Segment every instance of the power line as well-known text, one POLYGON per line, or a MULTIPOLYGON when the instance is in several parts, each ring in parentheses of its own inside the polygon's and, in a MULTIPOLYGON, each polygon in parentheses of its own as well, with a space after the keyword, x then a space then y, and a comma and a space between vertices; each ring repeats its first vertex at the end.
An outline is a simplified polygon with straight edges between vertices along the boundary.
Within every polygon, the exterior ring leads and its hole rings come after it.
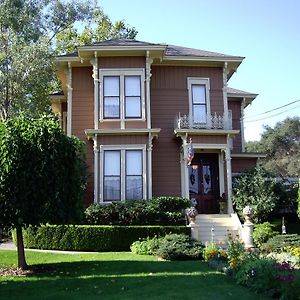
POLYGON ((300 107, 300 105, 298 106, 297 106, 293 108, 291 108, 287 110, 281 112, 274 115, 273 115, 266 117, 254 120, 248 120, 250 121, 245 120, 245 123, 248 123, 255 122, 271 118, 277 116, 281 114, 295 109, 299 107, 300 107))
POLYGON ((275 111, 282 108, 286 107, 295 103, 300 102, 300 99, 293 101, 279 107, 277 107, 275 108, 264 112, 256 115, 255 116, 251 116, 245 117, 245 119, 247 118, 251 118, 263 115, 269 113, 273 111, 275 111))

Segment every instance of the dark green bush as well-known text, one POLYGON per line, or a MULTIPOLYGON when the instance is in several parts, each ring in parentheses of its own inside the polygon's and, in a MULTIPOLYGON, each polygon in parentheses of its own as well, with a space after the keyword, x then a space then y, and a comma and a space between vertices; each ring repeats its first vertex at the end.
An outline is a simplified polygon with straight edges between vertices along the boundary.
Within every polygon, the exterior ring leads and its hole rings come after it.
POLYGON ((85 223, 93 225, 174 225, 185 224, 184 209, 190 205, 190 200, 179 197, 157 197, 159 198, 154 198, 150 201, 141 200, 137 201, 115 202, 106 205, 94 204, 85 210, 85 223))
POLYGON ((296 234, 287 234, 283 235, 277 235, 269 239, 267 243, 262 244, 261 249, 266 252, 281 252, 285 247, 290 246, 299 246, 300 244, 300 235, 296 234))
POLYGON ((260 247, 262 244, 266 242, 272 237, 279 234, 278 232, 274 231, 274 227, 276 226, 268 222, 265 222, 261 224, 256 224, 254 228, 253 237, 254 242, 256 246, 260 247))
POLYGON ((164 259, 171 260, 186 260, 203 259, 203 247, 200 243, 193 240, 188 236, 181 234, 170 234, 160 239, 158 248, 156 254, 164 259))
POLYGON ((262 293, 273 298, 288 299, 296 299, 295 291, 294 291, 293 287, 295 279, 294 272, 293 268, 287 263, 277 263, 273 260, 261 258, 259 259, 254 259, 250 258, 245 260, 236 273, 234 277, 235 277, 237 283, 247 287, 254 291, 258 293, 262 293))
POLYGON ((38 227, 29 227, 23 230, 24 240, 24 244, 26 248, 49 249, 62 250, 85 251, 126 251, 130 250, 130 246, 133 242, 146 237, 163 236, 170 233, 179 233, 190 234, 190 228, 183 226, 102 226, 80 225, 45 225, 38 227))

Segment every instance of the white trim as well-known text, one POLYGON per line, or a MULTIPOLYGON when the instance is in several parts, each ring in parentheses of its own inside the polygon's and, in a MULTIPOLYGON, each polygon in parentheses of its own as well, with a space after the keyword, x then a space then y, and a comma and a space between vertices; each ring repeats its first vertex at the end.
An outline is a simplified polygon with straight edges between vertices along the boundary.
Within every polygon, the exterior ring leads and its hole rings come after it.
POLYGON ((99 117, 100 122, 111 121, 121 121, 121 128, 124 129, 125 127, 125 121, 134 120, 145 121, 145 68, 122 68, 120 69, 99 69, 99 73, 100 85, 101 86, 99 95, 100 99, 100 119, 99 117), (120 118, 114 118, 108 119, 104 118, 103 91, 103 76, 120 76, 120 118), (141 118, 125 118, 125 108, 124 77, 127 76, 140 76, 141 80, 141 118))
POLYGON ((229 127, 229 123, 228 125, 229 119, 228 104, 227 87, 227 80, 229 72, 228 69, 228 63, 226 62, 224 63, 223 72, 223 95, 224 113, 224 123, 226 127, 224 128, 228 129, 229 127))
POLYGON ((192 92, 192 85, 203 85, 205 86, 206 96, 206 124, 210 125, 211 120, 210 119, 211 114, 210 99, 210 82, 209 78, 193 77, 187 77, 187 83, 189 102, 189 108, 190 124, 196 124, 193 120, 193 111, 192 92))
POLYGON ((94 128, 97 129, 98 129, 99 125, 99 86, 102 87, 99 84, 98 63, 97 52, 95 51, 94 55, 95 57, 90 61, 93 67, 93 73, 92 75, 94 83, 94 128))
POLYGON ((245 143, 244 126, 244 110, 246 103, 246 98, 243 98, 243 100, 241 104, 241 116, 240 120, 241 132, 240 130, 241 134, 241 144, 242 152, 245 152, 245 143))
POLYGON ((225 150, 227 148, 227 144, 205 144, 197 143, 193 143, 193 148, 196 149, 210 149, 225 150))
POLYGON ((228 197, 227 204, 227 208, 228 212, 227 213, 229 214, 235 212, 233 211, 232 198, 232 176, 231 159, 230 140, 229 136, 227 139, 227 146, 225 150, 226 169, 227 181, 227 199, 228 197))
POLYGON ((147 199, 147 175, 146 170, 147 172, 146 149, 146 144, 128 144, 126 145, 100 145, 100 175, 98 180, 100 187, 99 192, 100 190, 99 201, 101 203, 110 203, 110 201, 103 201, 104 190, 103 183, 104 173, 103 169, 104 163, 104 151, 115 150, 119 150, 121 153, 121 201, 126 201, 125 178, 125 151, 128 150, 142 150, 143 167, 142 165, 143 171, 143 199, 147 199))
POLYGON ((97 137, 92 138, 94 142, 93 146, 94 154, 94 203, 98 203, 99 195, 99 151, 97 142, 97 137))
POLYGON ((147 51, 146 64, 146 101, 147 119, 147 128, 150 129, 151 127, 151 102, 150 87, 151 75, 152 77, 151 70, 151 64, 153 63, 153 59, 149 57, 149 51, 147 51))
POLYGON ((224 168, 224 156, 222 151, 221 151, 218 156, 219 168, 219 186, 220 196, 222 196, 225 191, 225 185, 224 168))
POLYGON ((67 115, 68 113, 67 122, 67 135, 70 136, 71 136, 72 132, 72 90, 73 92, 72 83, 72 69, 70 61, 68 64, 67 75, 67 115))

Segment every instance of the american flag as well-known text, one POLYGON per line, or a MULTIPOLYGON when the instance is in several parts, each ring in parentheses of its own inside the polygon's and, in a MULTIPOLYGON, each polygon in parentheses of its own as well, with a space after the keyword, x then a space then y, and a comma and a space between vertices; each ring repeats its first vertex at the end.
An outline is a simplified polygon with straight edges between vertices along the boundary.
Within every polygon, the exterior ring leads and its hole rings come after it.
POLYGON ((190 141, 188 146, 187 159, 187 165, 190 166, 194 156, 194 151, 192 143, 192 139, 190 137, 190 141))

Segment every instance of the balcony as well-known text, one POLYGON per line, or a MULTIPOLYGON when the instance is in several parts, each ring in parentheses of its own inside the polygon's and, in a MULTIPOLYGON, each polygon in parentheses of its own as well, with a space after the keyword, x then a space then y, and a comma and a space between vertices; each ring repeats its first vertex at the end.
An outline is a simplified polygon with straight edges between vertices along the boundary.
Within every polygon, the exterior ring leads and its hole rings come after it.
POLYGON ((207 118, 207 122, 205 123, 197 123, 193 122, 192 117, 189 115, 178 115, 175 120, 175 129, 200 130, 232 130, 232 116, 231 112, 230 110, 226 119, 225 115, 217 115, 217 112, 212 115, 208 115, 207 118))

